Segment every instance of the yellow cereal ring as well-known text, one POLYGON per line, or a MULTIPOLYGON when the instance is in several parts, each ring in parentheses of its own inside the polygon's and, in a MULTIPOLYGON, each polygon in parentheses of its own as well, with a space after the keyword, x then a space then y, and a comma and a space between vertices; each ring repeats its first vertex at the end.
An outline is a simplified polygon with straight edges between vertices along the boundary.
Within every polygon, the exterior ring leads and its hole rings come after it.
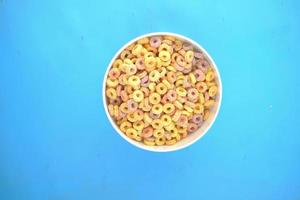
POLYGON ((113 117, 114 115, 114 106, 111 104, 109 104, 108 107, 109 114, 113 117))
POLYGON ((187 128, 186 127, 178 126, 177 125, 177 130, 179 134, 183 134, 183 133, 187 132, 187 128))
POLYGON ((164 127, 166 131, 170 131, 171 129, 175 128, 175 124, 174 123, 170 123, 169 125, 164 127))
POLYGON ((137 42, 137 43, 142 45, 150 43, 149 42, 149 38, 147 37, 146 37, 139 39, 137 42))
POLYGON ((159 47, 158 51, 160 52, 163 51, 168 51, 171 55, 173 52, 173 48, 170 46, 164 43, 162 43, 159 47))
POLYGON ((163 106, 160 104, 155 104, 154 106, 153 104, 151 111, 155 114, 160 115, 158 114, 162 113, 163 109, 163 106))
POLYGON ((192 84, 195 84, 197 81, 195 75, 192 73, 189 74, 190 81, 191 79, 192 84))
POLYGON ((176 90, 177 95, 182 96, 180 97, 185 97, 187 95, 187 91, 182 87, 177 87, 176 90))
POLYGON ((165 67, 162 67, 158 70, 160 70, 160 77, 164 77, 166 75, 167 71, 165 67))
POLYGON ((153 136, 157 138, 162 137, 163 137, 165 132, 163 128, 161 129, 155 129, 153 133, 153 136))
POLYGON ((155 69, 157 64, 157 59, 153 57, 149 57, 145 59, 145 63, 146 71, 150 72, 151 71, 155 69))
MULTIPOLYGON (((148 113, 144 113, 144 118, 143 118, 145 123, 151 124, 153 120, 152 119, 149 115, 148 113)), ((146 127, 146 126, 145 125, 145 127, 146 127)))
POLYGON ((128 84, 133 87, 137 87, 136 86, 140 85, 140 78, 137 76, 133 75, 134 76, 130 76, 128 79, 128 84))
POLYGON ((160 117, 162 118, 160 118, 162 122, 164 127, 169 125, 172 121, 171 117, 168 115, 165 114, 160 117))
POLYGON ((149 97, 149 102, 152 104, 158 104, 161 100, 161 96, 157 93, 151 93, 149 97))
POLYGON ((151 140, 144 139, 143 141, 145 145, 151 146, 155 146, 155 142, 153 141, 149 141, 151 140))
POLYGON ((205 110, 204 113, 203 119, 206 120, 208 119, 210 115, 210 111, 209 110, 205 110))
POLYGON ((181 80, 177 80, 175 83, 175 86, 178 87, 183 87, 184 85, 184 80, 180 79, 181 80))
POLYGON ((140 142, 141 140, 142 142, 142 137, 141 136, 138 136, 134 137, 135 140, 140 142))
POLYGON ((210 97, 214 97, 217 93, 218 88, 216 86, 212 86, 211 88, 210 86, 208 93, 210 97))
POLYGON ((159 54, 159 58, 164 62, 169 61, 171 57, 170 54, 170 52, 166 51, 160 51, 159 54))
POLYGON ((166 103, 165 105, 164 103, 163 110, 166 114, 169 114, 173 112, 175 108, 175 106, 174 105, 170 103, 166 103))
POLYGON ((195 114, 198 114, 203 113, 204 109, 204 106, 202 104, 198 103, 196 104, 195 105, 194 110, 193 110, 195 114))
POLYGON ((156 57, 156 68, 160 69, 163 65, 161 64, 163 64, 159 57, 156 57))
POLYGON ((147 58, 154 57, 156 55, 152 52, 147 52, 144 56, 145 61, 147 58))
POLYGON ((182 102, 182 104, 186 102, 186 101, 185 97, 178 96, 177 99, 181 104, 182 102))
POLYGON ((163 79, 162 82, 167 88, 168 89, 172 89, 172 85, 165 79, 163 79))
POLYGON ((126 115, 128 121, 133 122, 138 121, 137 116, 135 113, 128 113, 127 116, 126 115))
POLYGON ((159 119, 154 119, 151 124, 154 129, 162 129, 163 127, 163 122, 159 119))
POLYGON ((125 86, 125 90, 128 94, 132 94, 134 92, 134 88, 130 85, 126 85, 128 86, 125 86))
POLYGON ((177 80, 184 80, 185 78, 185 76, 181 73, 176 72, 177 80))
POLYGON ((119 115, 119 106, 118 105, 114 105, 113 110, 114 108, 114 116, 117 118, 119 115))
POLYGON ((213 106, 215 103, 215 101, 211 99, 211 100, 206 101, 204 105, 205 107, 209 107, 209 108, 213 106))
POLYGON ((121 123, 120 126, 119 125, 121 131, 125 133, 127 129, 131 128, 132 126, 132 124, 130 122, 126 121, 125 121, 121 123))
POLYGON ((108 78, 106 82, 106 85, 109 87, 113 87, 113 88, 117 87, 117 86, 119 83, 118 79, 112 79, 108 78))
POLYGON ((128 110, 127 102, 126 104, 125 102, 121 104, 119 108, 123 113, 129 113, 129 108, 128 110))
POLYGON ((206 75, 205 79, 206 77, 206 81, 210 82, 210 81, 214 80, 215 76, 214 72, 213 71, 209 71, 206 75))
POLYGON ((181 110, 182 108, 183 110, 183 106, 177 99, 174 103, 175 107, 181 110))
POLYGON ((173 128, 168 131, 170 132, 172 137, 176 137, 177 134, 178 136, 178 131, 176 127, 173 128))
POLYGON ((140 131, 138 130, 143 130, 144 126, 144 122, 142 121, 137 121, 133 123, 133 127, 137 130, 140 131))
POLYGON ((182 42, 179 40, 175 40, 174 45, 174 49, 175 51, 179 51, 182 47, 182 42))
POLYGON ((138 55, 139 55, 143 48, 144 47, 140 44, 136 44, 133 48, 132 50, 132 54, 137 56, 138 55))
POLYGON ((209 87, 216 86, 216 82, 206 82, 207 86, 209 87))
POLYGON ((133 63, 131 59, 126 58, 126 59, 123 60, 124 65, 125 64, 132 65, 133 63))
POLYGON ((112 66, 114 67, 112 68, 116 68, 120 69, 120 67, 123 63, 124 62, 120 59, 118 59, 114 61, 112 66))
POLYGON ((183 110, 182 113, 182 115, 187 115, 185 116, 189 117, 193 114, 192 113, 185 110, 183 110))
POLYGON ((173 116, 172 119, 174 122, 177 122, 181 115, 182 111, 178 110, 177 110, 173 116))
POLYGON ((156 84, 154 82, 150 82, 152 83, 149 83, 148 88, 149 86, 150 91, 153 92, 155 91, 156 84))
POLYGON ((127 64, 126 66, 125 73, 128 75, 134 75, 137 71, 137 67, 133 64, 127 64))
POLYGON ((111 99, 116 99, 117 98, 117 94, 115 89, 113 88, 108 88, 106 91, 106 96, 111 99))
POLYGON ((169 40, 173 42, 177 39, 173 36, 167 35, 166 35, 162 37, 165 38, 163 39, 169 40))
POLYGON ((156 70, 154 70, 149 73, 149 77, 150 81, 155 82, 159 80, 160 76, 160 73, 156 70))
POLYGON ((157 146, 159 146, 164 145, 166 140, 165 137, 159 137, 155 139, 155 142, 157 146))
POLYGON ((161 65, 165 67, 170 65, 171 64, 171 60, 167 60, 169 61, 161 61, 161 65))
POLYGON ((205 98, 203 93, 199 93, 199 100, 200 104, 204 104, 205 102, 205 98))
POLYGON ((132 95, 133 100, 137 102, 141 102, 144 98, 144 93, 140 90, 135 90, 132 95))
POLYGON ((134 139, 137 135, 137 130, 136 130, 132 128, 128 128, 126 131, 126 135, 130 138, 134 139))
POLYGON ((174 45, 173 44, 173 41, 166 39, 165 39, 161 41, 163 42, 161 43, 164 43, 170 46, 174 45))
POLYGON ((176 70, 173 66, 167 65, 167 70, 174 72, 176 72, 176 70))
POLYGON ((166 93, 167 91, 167 87, 162 83, 158 83, 160 84, 157 84, 155 88, 158 94, 162 95, 166 93))
POLYGON ((168 140, 166 140, 165 143, 167 145, 174 145, 176 143, 176 139, 172 138, 174 139, 168 140))
POLYGON ((125 50, 121 52, 120 57, 122 60, 127 59, 125 58, 129 58, 130 54, 131 54, 129 50, 125 50))
POLYGON ((192 111, 194 110, 190 107, 186 105, 184 105, 184 109, 190 113, 194 112, 192 111))
POLYGON ((194 57, 194 52, 190 50, 186 52, 185 56, 185 60, 187 63, 191 63, 193 61, 194 57))

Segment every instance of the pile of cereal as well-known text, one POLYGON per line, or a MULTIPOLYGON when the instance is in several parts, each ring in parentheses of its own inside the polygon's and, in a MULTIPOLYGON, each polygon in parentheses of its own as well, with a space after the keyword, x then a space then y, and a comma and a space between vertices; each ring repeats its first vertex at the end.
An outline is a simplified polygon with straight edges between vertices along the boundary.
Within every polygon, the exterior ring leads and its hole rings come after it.
POLYGON ((218 86, 215 80, 215 73, 209 61, 202 52, 194 50, 192 45, 172 36, 154 36, 143 38, 132 44, 122 51, 111 67, 108 74, 106 85, 106 94, 109 113, 119 127, 119 129, 131 139, 142 142, 147 145, 172 145, 184 138, 189 134, 195 132, 210 115, 210 110, 215 104, 218 91, 218 86))

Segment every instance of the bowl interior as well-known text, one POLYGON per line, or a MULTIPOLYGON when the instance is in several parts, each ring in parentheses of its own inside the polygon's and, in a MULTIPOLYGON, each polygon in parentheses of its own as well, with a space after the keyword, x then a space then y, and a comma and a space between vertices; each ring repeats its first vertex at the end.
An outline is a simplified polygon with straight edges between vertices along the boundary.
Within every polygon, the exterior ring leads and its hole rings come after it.
POLYGON ((207 132, 214 122, 218 114, 221 103, 222 97, 222 85, 219 72, 215 63, 208 53, 207 53, 205 49, 196 42, 184 36, 178 34, 163 32, 158 32, 156 33, 152 33, 143 35, 132 40, 123 46, 116 54, 111 61, 107 69, 104 80, 103 87, 103 101, 106 114, 109 120, 116 131, 126 140, 137 147, 147 150, 158 152, 165 152, 177 150, 181 149, 188 146, 192 144, 202 137, 207 132), (106 81, 108 74, 108 72, 111 67, 113 62, 126 47, 140 39, 145 37, 158 36, 167 36, 165 35, 172 36, 178 38, 183 41, 187 42, 193 45, 195 50, 201 51, 205 56, 212 66, 217 76, 215 79, 218 85, 219 90, 216 96, 216 104, 212 107, 211 112, 208 119, 202 124, 198 130, 179 141, 173 145, 169 146, 163 145, 165 146, 148 146, 142 143, 143 142, 138 142, 127 137, 118 127, 112 118, 109 114, 107 107, 107 100, 105 95, 106 85, 106 81))

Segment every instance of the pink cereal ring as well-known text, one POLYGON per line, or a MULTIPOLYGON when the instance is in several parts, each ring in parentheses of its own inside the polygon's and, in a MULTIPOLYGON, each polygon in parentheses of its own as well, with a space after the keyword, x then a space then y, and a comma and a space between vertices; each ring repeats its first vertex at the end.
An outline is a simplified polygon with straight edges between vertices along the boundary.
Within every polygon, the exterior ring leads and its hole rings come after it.
POLYGON ((155 114, 151 111, 150 113, 149 111, 149 116, 153 119, 159 119, 161 114, 155 114))
POLYGON ((141 80, 141 86, 146 87, 149 85, 150 81, 148 76, 144 76, 141 80))
POLYGON ((192 118, 192 122, 196 124, 201 124, 203 121, 203 116, 198 114, 196 116, 195 114, 192 118))
POLYGON ((204 81, 205 79, 205 75, 203 71, 199 69, 198 69, 194 71, 194 75, 195 75, 197 81, 204 81))
POLYGON ((121 103, 121 99, 122 98, 118 97, 115 99, 110 99, 110 104, 116 105, 120 105, 121 103))
POLYGON ((161 103, 164 104, 169 103, 169 101, 166 93, 161 99, 161 103))
POLYGON ((138 74, 136 75, 141 79, 147 75, 147 72, 145 71, 143 71, 138 74))
POLYGON ((209 92, 205 92, 204 97, 205 97, 205 101, 208 101, 210 97, 208 93, 209 92))
POLYGON ((183 49, 187 51, 189 50, 193 50, 193 46, 191 44, 185 43, 183 45, 183 49))
POLYGON ((188 132, 190 133, 195 131, 199 128, 198 127, 195 123, 189 123, 188 128, 188 132))
POLYGON ((185 126, 188 121, 188 120, 187 116, 183 115, 181 115, 178 120, 177 123, 179 126, 185 126))
POLYGON ((120 95, 123 102, 126 102, 129 98, 127 92, 123 90, 123 92, 122 90, 120 94, 122 95, 120 95))
POLYGON ((184 73, 182 74, 187 74, 191 72, 192 68, 185 68, 182 72, 184 73))
POLYGON ((146 69, 145 68, 145 66, 143 58, 138 58, 135 63, 135 64, 137 68, 137 69, 142 70, 146 69))
POLYGON ((166 95, 167 95, 167 100, 170 102, 174 102, 177 98, 177 94, 175 90, 169 90, 166 95))
POLYGON ((127 106, 129 111, 133 112, 137 110, 138 106, 138 104, 133 100, 131 99, 127 101, 127 106))
POLYGON ((153 36, 155 37, 151 37, 150 40, 150 46, 156 48, 158 48, 161 44, 161 38, 157 36, 153 36))
POLYGON ((184 69, 185 68, 179 65, 180 64, 175 63, 174 65, 175 69, 179 71, 183 71, 184 69))
POLYGON ((142 88, 140 89, 144 94, 145 97, 148 97, 150 92, 148 88, 144 87, 140 87, 142 88))
POLYGON ((194 57, 200 59, 204 59, 204 55, 200 52, 194 52, 194 57))
POLYGON ((189 100, 191 100, 198 99, 199 95, 197 89, 195 88, 190 88, 187 93, 187 96, 189 100))
POLYGON ((117 96, 121 96, 122 86, 123 85, 118 85, 116 89, 117 95, 117 96))
POLYGON ((149 126, 149 127, 143 129, 141 136, 145 138, 149 138, 150 137, 153 135, 153 128, 149 126))
POLYGON ((114 68, 112 68, 109 72, 109 74, 108 74, 111 79, 117 79, 120 75, 120 71, 114 68))
POLYGON ((209 67, 209 64, 207 60, 203 59, 199 60, 196 64, 196 68, 197 68, 203 71, 204 72, 206 72, 209 67))

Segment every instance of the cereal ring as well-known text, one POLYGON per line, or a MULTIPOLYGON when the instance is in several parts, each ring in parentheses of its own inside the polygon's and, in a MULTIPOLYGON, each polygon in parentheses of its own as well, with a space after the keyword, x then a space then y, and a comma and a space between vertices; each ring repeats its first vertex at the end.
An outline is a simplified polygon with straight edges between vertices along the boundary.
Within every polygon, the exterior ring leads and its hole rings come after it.
POLYGON ((188 130, 189 133, 195 132, 198 128, 197 124, 193 123, 189 123, 188 126, 187 130, 188 130))
POLYGON ((129 57, 130 55, 131 54, 129 50, 125 50, 120 54, 120 58, 123 60, 129 57))
POLYGON ((137 56, 140 55, 141 50, 142 52, 143 46, 140 44, 136 44, 131 51, 133 55, 137 56))
POLYGON ((128 84, 132 86, 133 87, 135 87, 139 85, 140 83, 140 78, 138 76, 132 75, 134 76, 130 76, 128 79, 128 84))
POLYGON ((164 145, 166 141, 165 137, 157 137, 155 140, 155 144, 158 146, 164 145))
POLYGON ((158 104, 161 100, 161 96, 157 93, 151 93, 149 97, 149 102, 154 105, 154 104, 158 104))
POLYGON ((206 74, 205 80, 206 78, 206 82, 207 81, 209 82, 213 80, 215 76, 214 72, 210 71, 206 74))
POLYGON ((126 88, 125 89, 128 94, 132 94, 134 92, 134 88, 132 86, 128 85, 124 87, 126 88))
POLYGON ((164 43, 163 43, 159 46, 158 50, 159 52, 164 51, 168 51, 171 55, 173 52, 173 48, 171 46, 164 43))
POLYGON ((184 73, 182 74, 187 74, 191 72, 192 68, 185 68, 182 72, 184 73))
POLYGON ((183 79, 179 79, 181 80, 177 80, 175 83, 175 86, 178 87, 184 87, 184 80, 183 79))
POLYGON ((205 73, 208 69, 210 65, 208 61, 204 59, 201 60, 200 59, 197 63, 196 61, 196 68, 200 69, 201 70, 205 73))
POLYGON ((166 140, 165 143, 167 145, 174 145, 176 143, 176 139, 172 139, 170 140, 166 140))
POLYGON ((196 84, 197 80, 194 74, 192 73, 190 73, 189 76, 189 78, 191 82, 193 85, 196 84))
POLYGON ((144 56, 144 60, 148 58, 152 58, 156 56, 153 52, 147 52, 144 56))
POLYGON ((191 83, 189 81, 189 77, 188 76, 184 76, 183 83, 183 87, 188 88, 190 88, 191 87, 191 83))
POLYGON ((184 57, 182 55, 178 55, 176 58, 176 62, 179 66, 184 67, 186 64, 184 57))
POLYGON ((159 67, 160 77, 164 77, 166 75, 167 71, 165 67, 161 67, 160 69, 159 67))
POLYGON ((150 82, 148 88, 149 86, 150 91, 153 92, 155 91, 156 84, 154 82, 150 82))
POLYGON ((177 99, 174 103, 175 107, 179 109, 183 109, 183 106, 177 99))
POLYGON ((121 123, 120 126, 120 130, 125 133, 127 129, 131 128, 132 126, 132 124, 130 122, 126 121, 125 121, 121 123))
POLYGON ((194 71, 195 76, 197 81, 204 81, 205 79, 205 74, 199 69, 198 69, 194 71))
POLYGON ((173 44, 173 41, 166 39, 165 39, 161 41, 163 42, 161 43, 164 43, 170 46, 174 45, 173 44))
POLYGON ((200 104, 204 104, 205 103, 205 99, 203 93, 200 93, 199 96, 199 100, 200 104))
POLYGON ((187 51, 189 50, 193 50, 193 46, 191 44, 185 43, 183 45, 183 49, 187 51))
POLYGON ((109 104, 108 107, 109 114, 112 116, 114 115, 114 106, 111 104, 109 104))
POLYGON ((162 122, 164 127, 169 125, 172 121, 171 117, 168 115, 164 114, 164 116, 163 114, 161 118, 160 118, 162 122))
POLYGON ((149 43, 149 38, 147 37, 145 37, 140 39, 136 42, 139 44, 143 44, 142 45, 149 43))
POLYGON ((160 76, 160 73, 156 70, 154 70, 149 73, 149 77, 150 81, 155 82, 159 80, 160 76))
POLYGON ((114 68, 120 69, 121 64, 123 64, 123 61, 120 59, 118 59, 114 61, 112 67, 113 65, 113 69, 114 68))
POLYGON ((177 100, 181 103, 185 103, 186 101, 186 97, 177 96, 177 100))
POLYGON ((119 80, 119 84, 124 85, 128 84, 127 83, 127 75, 123 74, 121 74, 118 80, 119 80))
POLYGON ((210 115, 210 111, 209 110, 205 110, 204 113, 203 119, 206 120, 208 119, 210 115))
MULTIPOLYGON (((141 71, 143 72, 139 72, 138 74, 135 74, 141 79, 145 77, 146 75, 147 77, 147 72, 145 71, 141 71)), ((142 80, 141 81, 142 83, 142 80)))
POLYGON ((156 104, 152 106, 152 110, 151 108, 153 114, 160 115, 158 114, 162 113, 163 109, 163 106, 160 104, 156 104))
POLYGON ((165 135, 164 135, 167 140, 171 140, 172 138, 171 134, 169 132, 165 132, 165 135))
POLYGON ((196 89, 201 93, 202 93, 206 92, 207 88, 207 86, 205 82, 198 82, 196 85, 196 89))
POLYGON ((153 132, 153 136, 156 138, 158 138, 163 137, 165 132, 163 128, 159 129, 155 129, 153 132))
POLYGON ((127 68, 125 69, 125 73, 128 75, 134 75, 137 71, 137 69, 135 65, 133 64, 127 65, 127 68))
POLYGON ((206 93, 205 91, 204 95, 205 101, 207 101, 211 98, 210 97, 207 91, 206 93))
POLYGON ((119 83, 118 79, 112 79, 108 78, 106 82, 106 85, 109 87, 113 87, 113 88, 117 87, 117 86, 119 83))
POLYGON ((127 92, 123 90, 123 91, 120 92, 122 101, 125 102, 129 99, 127 92))
POLYGON ((170 103, 167 103, 163 105, 163 109, 164 113, 169 114, 174 111, 175 107, 174 105, 170 103))
POLYGON ((146 50, 149 52, 151 52, 155 54, 157 53, 157 49, 153 47, 148 44, 146 45, 145 46, 146 50))
MULTIPOLYGON (((161 66, 166 66, 164 67, 168 66, 167 67, 171 64, 171 60, 167 60, 169 61, 161 61, 161 66)), ((175 70, 175 69, 174 68, 174 70, 175 70)))
POLYGON ((198 114, 203 113, 204 109, 204 106, 201 104, 195 104, 194 111, 195 114, 198 114))
POLYGON ((132 95, 133 100, 137 102, 141 102, 144 98, 144 93, 140 90, 135 90, 132 95))
POLYGON ((161 114, 154 114, 152 111, 152 109, 149 113, 149 116, 153 119, 159 119, 161 114))
POLYGON ((190 50, 188 50, 185 55, 185 60, 187 63, 191 63, 193 61, 194 57, 194 52, 190 50))
POLYGON ((156 68, 157 63, 157 59, 153 57, 149 57, 145 59, 145 63, 146 71, 150 72, 156 68))
POLYGON ((169 90, 167 93, 167 98, 169 102, 174 102, 177 98, 177 94, 175 90, 169 90))
POLYGON ((152 37, 150 38, 150 42, 149 42, 151 47, 158 48, 161 44, 161 37, 157 36, 152 37))
POLYGON ((186 101, 185 104, 186 105, 192 108, 193 110, 195 106, 195 105, 196 104, 190 101, 186 101))
POLYGON ((173 128, 168 131, 170 132, 172 137, 176 137, 178 133, 178 131, 176 127, 173 128))
POLYGON ((168 131, 169 131, 175 127, 175 124, 174 123, 170 123, 169 125, 164 127, 165 130, 168 131))
POLYGON ((138 120, 142 120, 144 116, 144 112, 143 111, 138 109, 138 110, 134 112, 135 116, 137 119, 138 120))
POLYGON ((194 57, 200 59, 204 59, 204 54, 203 56, 202 52, 194 52, 194 57))
POLYGON ((167 95, 166 94, 162 96, 164 97, 160 99, 162 100, 160 101, 163 105, 164 104, 168 103, 167 95))
POLYGON ((140 90, 144 93, 144 97, 148 97, 150 92, 148 88, 146 87, 141 87, 140 90))
POLYGON ((137 69, 140 70, 144 70, 145 69, 145 65, 144 60, 143 58, 137 58, 136 62, 135 63, 137 69))
POLYGON ((131 122, 133 122, 138 121, 137 117, 135 113, 131 112, 132 113, 128 113, 127 116, 127 120, 131 122))
POLYGON ((149 98, 146 98, 141 102, 142 106, 142 110, 146 112, 149 112, 151 109, 152 108, 150 104, 149 103, 149 98))
POLYGON ((121 91, 123 90, 123 86, 122 85, 118 85, 116 88, 117 96, 121 96, 121 91))
POLYGON ((197 99, 198 99, 199 95, 199 94, 196 88, 190 88, 187 93, 187 98, 191 101, 197 99))
POLYGON ((129 112, 133 112, 137 110, 138 108, 138 104, 133 100, 131 99, 127 101, 127 107, 129 112))
POLYGON ((167 75, 167 79, 170 83, 174 83, 176 80, 176 74, 173 72, 168 72, 167 75))
POLYGON ((117 98, 117 94, 115 89, 113 88, 108 88, 106 91, 106 96, 111 99, 116 99, 117 98))
POLYGON ((151 127, 146 127, 148 128, 144 128, 141 134, 142 137, 144 138, 148 138, 152 136, 153 134, 153 128, 151 127))
POLYGON ((170 71, 174 72, 175 74, 176 70, 175 67, 171 66, 167 66, 167 70, 170 71))
POLYGON ((160 51, 159 54, 159 58, 164 62, 169 61, 171 57, 169 52, 167 51, 160 51))
POLYGON ((198 114, 199 115, 194 115, 192 118, 192 122, 196 124, 201 124, 203 121, 203 116, 198 114))
POLYGON ((215 101, 211 99, 211 100, 206 101, 204 105, 205 107, 209 107, 209 108, 213 106, 215 103, 215 101))
POLYGON ((157 92, 157 93, 161 95, 166 93, 167 91, 167 87, 162 83, 158 83, 160 84, 157 84, 155 88, 157 92))
POLYGON ((174 63, 174 68, 178 71, 182 72, 184 69, 185 68, 176 63, 174 63))
POLYGON ((182 96, 180 97, 185 97, 187 94, 186 90, 182 87, 177 87, 176 90, 177 95, 182 96))
POLYGON ((151 124, 152 123, 152 119, 149 115, 148 113, 144 113, 143 119, 145 123, 151 124))
POLYGON ((141 84, 140 82, 141 86, 146 87, 148 87, 150 82, 149 78, 147 75, 145 76, 141 79, 141 84))
POLYGON ((126 134, 129 138, 133 138, 132 139, 136 137, 138 133, 136 132, 138 131, 132 128, 130 128, 126 130, 126 134))
POLYGON ((108 75, 110 78, 111 79, 117 79, 120 75, 120 70, 117 68, 111 68, 108 74, 108 75))
POLYGON ((208 93, 210 97, 214 97, 217 93, 217 87, 216 86, 212 86, 211 88, 210 86, 208 93))
POLYGON ((155 139, 154 141, 146 139, 143 140, 143 141, 145 145, 151 146, 155 146, 155 139))
POLYGON ((177 123, 179 126, 186 127, 188 123, 188 117, 184 115, 180 115, 180 116, 177 121, 177 123))
POLYGON ((173 47, 175 51, 179 51, 182 47, 182 42, 179 40, 175 40, 174 43, 173 47))
POLYGON ((109 99, 109 103, 114 105, 118 105, 122 102, 121 101, 120 97, 115 98, 117 99, 109 99))
POLYGON ((122 112, 127 113, 129 113, 129 110, 126 103, 121 103, 120 107, 119 108, 122 112))
POLYGON ((157 119, 153 120, 151 124, 154 129, 162 129, 163 127, 163 123, 160 119, 157 119))

